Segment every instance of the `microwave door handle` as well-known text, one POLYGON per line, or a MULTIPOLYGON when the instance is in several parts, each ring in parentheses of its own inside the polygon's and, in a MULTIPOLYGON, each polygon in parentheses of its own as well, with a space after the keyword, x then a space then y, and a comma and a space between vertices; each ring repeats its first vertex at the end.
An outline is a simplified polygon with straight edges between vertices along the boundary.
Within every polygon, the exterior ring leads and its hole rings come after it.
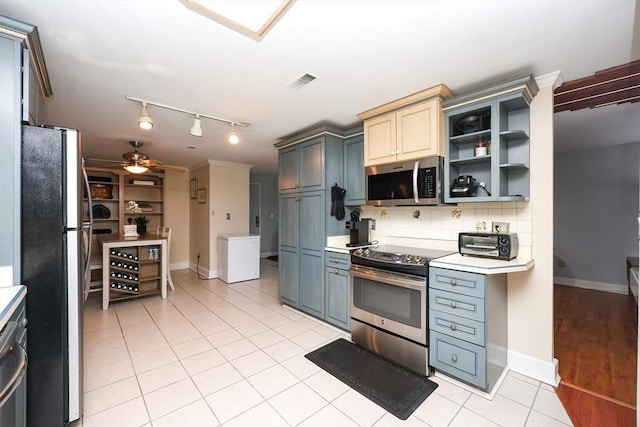
POLYGON ((417 205, 420 201, 419 199, 418 188, 418 177, 419 161, 416 161, 414 165, 413 172, 413 188, 414 200, 417 205))

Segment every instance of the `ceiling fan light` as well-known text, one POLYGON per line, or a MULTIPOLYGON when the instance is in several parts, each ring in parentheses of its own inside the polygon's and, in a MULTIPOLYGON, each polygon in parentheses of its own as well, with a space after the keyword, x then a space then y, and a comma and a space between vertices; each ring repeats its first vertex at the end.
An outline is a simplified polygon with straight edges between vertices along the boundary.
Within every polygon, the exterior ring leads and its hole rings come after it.
POLYGON ((144 130, 148 130, 152 128, 153 126, 153 121, 148 114, 146 108, 146 104, 144 101, 142 104, 142 108, 141 113, 138 119, 138 126, 144 130))
POLYGON ((144 166, 138 162, 134 162, 133 164, 124 166, 124 169, 131 173, 136 174, 141 174, 145 172, 149 169, 148 167, 144 166))
POLYGON ((202 137, 203 132, 202 131, 201 124, 201 120, 197 114, 194 119, 194 123, 191 129, 190 130, 190 134, 197 137, 202 137))

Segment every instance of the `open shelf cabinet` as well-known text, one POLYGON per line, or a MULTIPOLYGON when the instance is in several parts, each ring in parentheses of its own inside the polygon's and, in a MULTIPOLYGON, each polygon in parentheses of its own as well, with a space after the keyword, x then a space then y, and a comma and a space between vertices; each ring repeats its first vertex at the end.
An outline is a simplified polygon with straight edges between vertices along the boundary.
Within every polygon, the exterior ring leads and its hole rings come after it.
POLYGON ((443 101, 445 116, 445 203, 500 201, 520 201, 529 199, 530 176, 529 171, 529 140, 530 124, 529 105, 538 88, 532 76, 528 76, 443 101), (471 192, 460 196, 452 196, 451 187, 458 176, 472 176, 476 184, 471 192), (487 147, 487 154, 475 152, 477 143, 484 143, 487 147))

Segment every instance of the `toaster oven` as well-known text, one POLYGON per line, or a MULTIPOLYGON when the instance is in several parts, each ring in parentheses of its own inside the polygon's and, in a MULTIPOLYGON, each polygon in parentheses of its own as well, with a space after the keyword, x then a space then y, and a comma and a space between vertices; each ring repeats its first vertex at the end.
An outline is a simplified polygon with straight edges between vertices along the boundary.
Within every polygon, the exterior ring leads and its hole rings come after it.
POLYGON ((459 233, 458 244, 459 254, 505 260, 510 260, 518 256, 518 238, 516 233, 489 233, 467 232, 459 233))

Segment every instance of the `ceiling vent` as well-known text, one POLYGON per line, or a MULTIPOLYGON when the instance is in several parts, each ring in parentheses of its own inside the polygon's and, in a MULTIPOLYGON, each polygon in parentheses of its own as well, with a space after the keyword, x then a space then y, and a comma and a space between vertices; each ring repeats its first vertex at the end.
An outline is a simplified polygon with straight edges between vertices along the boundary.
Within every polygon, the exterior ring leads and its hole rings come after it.
POLYGON ((290 89, 297 90, 305 86, 315 80, 317 77, 311 74, 307 73, 305 73, 287 85, 290 89))

